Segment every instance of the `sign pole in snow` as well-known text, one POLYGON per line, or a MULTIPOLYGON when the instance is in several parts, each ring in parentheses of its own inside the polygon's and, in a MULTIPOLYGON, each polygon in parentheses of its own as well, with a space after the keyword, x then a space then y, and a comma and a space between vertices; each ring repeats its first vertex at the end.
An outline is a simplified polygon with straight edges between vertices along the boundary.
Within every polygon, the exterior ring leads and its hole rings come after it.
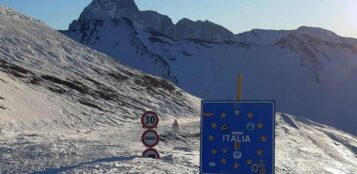
POLYGON ((159 118, 155 112, 149 111, 143 114, 141 118, 142 127, 148 130, 144 131, 141 138, 142 143, 148 148, 143 152, 142 156, 151 158, 158 159, 160 158, 160 156, 157 150, 152 147, 154 147, 158 144, 160 137, 158 133, 155 129, 156 129, 159 122, 159 118))
POLYGON ((242 85, 243 81, 243 76, 244 75, 240 74, 239 73, 238 77, 237 81, 238 79, 237 88, 237 100, 240 101, 242 96, 242 87, 243 83, 242 85))

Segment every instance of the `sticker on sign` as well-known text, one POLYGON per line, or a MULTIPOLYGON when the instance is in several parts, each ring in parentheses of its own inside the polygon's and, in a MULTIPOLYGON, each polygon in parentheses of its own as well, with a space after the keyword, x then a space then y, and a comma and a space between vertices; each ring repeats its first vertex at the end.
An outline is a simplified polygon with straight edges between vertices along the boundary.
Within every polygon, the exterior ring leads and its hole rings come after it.
POLYGON ((147 147, 153 147, 157 145, 159 141, 160 138, 158 133, 156 132, 158 131, 152 130, 149 130, 145 131, 142 135, 142 140, 143 144, 147 147))
POLYGON ((149 111, 147 112, 146 112, 142 115, 141 120, 142 125, 144 128, 151 129, 156 128, 159 122, 159 118, 155 112, 149 111))

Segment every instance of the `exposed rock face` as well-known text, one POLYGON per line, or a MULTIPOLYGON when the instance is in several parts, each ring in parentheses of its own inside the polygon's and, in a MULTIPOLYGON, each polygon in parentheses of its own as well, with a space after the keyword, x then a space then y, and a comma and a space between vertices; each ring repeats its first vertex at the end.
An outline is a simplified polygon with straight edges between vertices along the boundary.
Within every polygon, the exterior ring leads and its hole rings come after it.
POLYGON ((157 13, 159 12, 148 10, 150 11, 142 11, 141 13, 141 17, 143 21, 144 26, 145 26, 153 30, 169 36, 173 36, 173 33, 175 26, 172 21, 168 16, 157 13))
POLYGON ((182 39, 186 39, 188 38, 193 39, 197 39, 211 41, 215 41, 228 40, 232 38, 233 34, 232 32, 221 26, 213 23, 209 21, 197 21, 195 22, 185 18, 181 20, 176 24, 176 25, 174 34, 175 38, 182 39))
POLYGON ((84 10, 81 14, 79 19, 78 20, 80 23, 85 22, 89 20, 96 19, 106 20, 122 18, 123 17, 129 18, 135 20, 140 20, 140 13, 138 8, 134 2, 133 0, 93 0, 84 10))
POLYGON ((69 30, 73 30, 76 26, 81 25, 89 21, 94 20, 106 20, 104 21, 116 20, 124 17, 132 20, 152 30, 171 37, 178 39, 194 39, 210 41, 217 41, 228 40, 234 37, 233 33, 221 26, 208 21, 192 21, 188 19, 182 19, 175 25, 169 17, 161 14, 155 11, 140 11, 133 0, 93 0, 84 10, 81 14, 78 20, 75 21, 70 25, 69 30))

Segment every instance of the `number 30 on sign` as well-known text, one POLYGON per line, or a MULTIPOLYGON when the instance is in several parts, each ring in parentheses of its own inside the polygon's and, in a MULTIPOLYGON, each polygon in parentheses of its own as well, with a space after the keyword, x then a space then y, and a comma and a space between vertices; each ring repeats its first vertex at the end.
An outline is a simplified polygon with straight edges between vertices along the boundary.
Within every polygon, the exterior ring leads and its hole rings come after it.
POLYGON ((148 111, 143 114, 141 118, 141 122, 144 128, 151 129, 156 128, 159 122, 159 119, 156 113, 151 111, 148 111))

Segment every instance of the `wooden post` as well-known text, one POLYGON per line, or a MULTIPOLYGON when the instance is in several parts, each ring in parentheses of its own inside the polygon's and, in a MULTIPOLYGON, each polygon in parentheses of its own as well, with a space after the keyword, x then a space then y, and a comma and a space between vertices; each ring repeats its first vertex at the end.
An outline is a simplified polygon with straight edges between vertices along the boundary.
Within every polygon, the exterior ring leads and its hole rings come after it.
POLYGON ((239 73, 238 77, 237 81, 238 79, 237 88, 237 100, 240 101, 242 96, 242 90, 243 80, 243 76, 244 75, 240 74, 239 73))

